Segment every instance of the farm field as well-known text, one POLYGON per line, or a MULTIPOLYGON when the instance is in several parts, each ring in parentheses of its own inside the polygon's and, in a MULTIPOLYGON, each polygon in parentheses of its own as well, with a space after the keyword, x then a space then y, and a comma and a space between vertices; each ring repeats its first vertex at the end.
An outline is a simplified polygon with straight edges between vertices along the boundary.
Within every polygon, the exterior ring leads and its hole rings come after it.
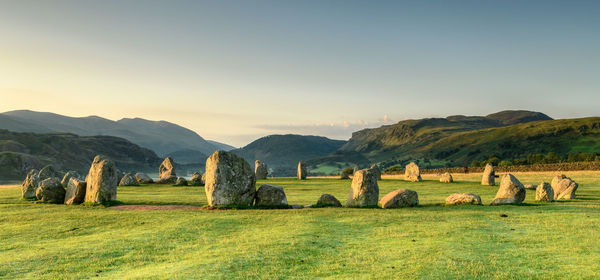
MULTIPOLYGON (((498 188, 480 185, 481 174, 454 174, 455 184, 440 184, 435 175, 423 175, 424 182, 414 183, 401 181, 399 176, 389 176, 380 181, 380 198, 399 187, 418 191, 420 207, 397 209, 367 209, 321 208, 266 210, 203 210, 198 207, 171 207, 167 210, 146 210, 141 206, 113 207, 40 204, 21 200, 19 187, 0 187, 0 277, 7 279, 82 279, 93 278, 116 279, 312 279, 316 278, 345 279, 411 279, 418 278, 441 279, 600 279, 600 172, 564 172, 579 183, 576 200, 548 203, 535 202, 535 190, 528 190, 524 205, 489 206, 498 188), (484 206, 443 206, 445 198, 451 193, 472 192, 481 196, 484 206)), ((118 187, 118 200, 127 205, 175 205, 206 206, 204 187, 176 187, 164 185, 147 185, 136 187, 118 187)), ((334 194, 344 205, 352 181, 329 178, 310 178, 304 182, 289 177, 257 181, 257 187, 265 183, 283 186, 290 204, 313 205, 322 193, 334 194)), ((523 184, 550 181, 555 172, 538 173, 513 173, 523 184)))

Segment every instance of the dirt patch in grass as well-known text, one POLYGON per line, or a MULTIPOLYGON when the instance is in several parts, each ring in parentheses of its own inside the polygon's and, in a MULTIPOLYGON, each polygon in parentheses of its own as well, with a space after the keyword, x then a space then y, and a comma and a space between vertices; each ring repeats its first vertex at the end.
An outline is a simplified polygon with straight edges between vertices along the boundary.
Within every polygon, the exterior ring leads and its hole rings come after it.
POLYGON ((200 210, 204 209, 200 206, 186 205, 119 205, 115 206, 112 206, 108 209, 119 210, 141 211, 164 210, 200 210))

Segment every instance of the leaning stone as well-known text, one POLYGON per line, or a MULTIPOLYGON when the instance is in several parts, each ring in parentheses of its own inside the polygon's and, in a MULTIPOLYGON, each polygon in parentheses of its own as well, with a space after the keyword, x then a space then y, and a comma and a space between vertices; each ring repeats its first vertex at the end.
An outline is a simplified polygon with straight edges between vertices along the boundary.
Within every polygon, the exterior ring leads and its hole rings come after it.
POLYGON ((283 187, 272 185, 264 184, 256 190, 255 203, 256 206, 284 206, 288 205, 287 199, 284 191, 283 187))
POLYGON ((377 206, 378 199, 379 195, 379 187, 378 187, 376 174, 375 174, 369 169, 365 169, 355 172, 353 178, 351 188, 346 205, 346 207, 362 207, 377 206))
POLYGON ((306 165, 302 162, 304 161, 300 161, 298 164, 298 169, 297 171, 298 179, 303 180, 305 180, 308 174, 306 165))
POLYGON ((85 200, 86 202, 99 203, 116 200, 117 196, 118 175, 116 166, 108 157, 101 155, 97 155, 94 159, 86 179, 87 184, 85 200))
POLYGON ((71 178, 67 186, 64 202, 64 204, 70 205, 73 204, 79 204, 83 203, 85 199, 85 195, 87 186, 85 181, 82 181, 76 178, 71 178))
POLYGON ((161 184, 175 184, 177 180, 177 176, 175 172, 174 162, 172 158, 171 157, 167 157, 161 164, 159 168, 159 178, 158 183, 161 184))
POLYGON ((259 160, 256 160, 255 163, 255 175, 257 180, 260 179, 266 179, 268 174, 267 164, 259 160))
POLYGON ((209 206, 228 205, 252 205, 254 200, 256 191, 255 184, 256 180, 255 175, 250 166, 244 159, 230 152, 222 151, 216 151, 206 160, 206 173, 205 190, 209 206))
POLYGON ((502 177, 499 189, 491 205, 514 204, 522 203, 526 197, 526 193, 525 189, 523 185, 516 177, 511 174, 507 174, 502 177))
POLYGON ((411 190, 405 189, 400 189, 389 193, 382 198, 380 203, 382 208, 392 208, 413 207, 419 204, 418 196, 417 192, 411 190))
POLYGON ((318 200, 316 203, 316 205, 321 206, 327 206, 338 207, 342 207, 342 205, 340 201, 332 195, 330 194, 323 194, 318 200))
POLYGON ((495 184, 495 171, 493 165, 488 163, 485 168, 483 173, 482 180, 481 184, 483 185, 490 186, 494 186, 495 184))
POLYGON ((135 176, 136 180, 141 184, 148 184, 153 183, 153 181, 147 174, 143 173, 136 173, 135 176))
POLYGON ((119 184, 119 186, 139 186, 139 183, 135 177, 130 173, 126 173, 120 181, 119 184))
POLYGON ((188 184, 187 180, 186 179, 182 177, 178 177, 176 181, 175 186, 187 186, 188 184))
POLYGON ((475 194, 469 193, 455 193, 446 198, 445 203, 446 201, 446 205, 456 205, 467 204, 480 205, 482 204, 480 196, 475 194))
POLYGON ((65 196, 65 190, 62 186, 58 178, 54 177, 52 178, 48 178, 40 182, 38 187, 36 191, 36 196, 38 200, 46 202, 59 203, 63 203, 65 196))
POLYGON ((63 177, 61 181, 61 185, 65 188, 66 188, 71 177, 72 178, 80 178, 80 176, 77 171, 68 171, 63 177))
POLYGON ((23 182, 21 186, 22 194, 22 198, 25 199, 32 199, 36 198, 36 191, 39 185, 38 172, 36 169, 31 169, 23 182))
POLYGON ((554 191, 549 183, 545 182, 542 182, 537 186, 536 191, 536 201, 545 201, 552 202, 554 199, 554 191))
POLYGON ((445 183, 451 183, 453 182, 453 178, 451 174, 447 172, 443 174, 442 174, 440 178, 440 182, 445 183))
POLYGON ((189 183, 193 186, 204 186, 204 182, 203 178, 205 178, 198 172, 194 172, 192 176, 192 178, 189 183))
POLYGON ((576 192, 578 188, 578 184, 576 182, 569 178, 565 178, 561 180, 557 184, 554 188, 553 186, 554 194, 554 199, 557 200, 564 200, 575 199, 576 197, 576 192))
POLYGON ((415 182, 419 182, 423 180, 422 179, 420 175, 420 171, 418 165, 413 162, 412 162, 405 167, 405 174, 404 179, 407 181, 415 182))

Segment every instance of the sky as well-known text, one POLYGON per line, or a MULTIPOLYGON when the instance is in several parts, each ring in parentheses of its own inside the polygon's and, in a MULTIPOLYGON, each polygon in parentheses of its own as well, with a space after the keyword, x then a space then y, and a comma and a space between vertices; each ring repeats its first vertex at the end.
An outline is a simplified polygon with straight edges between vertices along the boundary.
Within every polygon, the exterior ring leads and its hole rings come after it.
POLYGON ((394 1, 306 0, 176 1, 91 0, 58 1, 0 0, 0 112, 22 109, 51 112, 76 117, 96 115, 115 120, 131 117, 170 121, 191 129, 203 137, 240 147, 264 135, 290 133, 320 135, 336 139, 348 139, 353 131, 408 119, 454 115, 483 115, 507 109, 523 109, 543 112, 555 118, 600 116, 600 1, 394 1))

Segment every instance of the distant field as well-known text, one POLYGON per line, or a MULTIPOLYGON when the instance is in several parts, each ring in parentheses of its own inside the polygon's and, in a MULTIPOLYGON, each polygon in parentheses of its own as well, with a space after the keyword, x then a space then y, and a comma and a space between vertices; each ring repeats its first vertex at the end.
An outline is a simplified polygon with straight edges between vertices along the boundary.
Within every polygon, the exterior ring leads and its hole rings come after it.
MULTIPOLYGON (((550 203, 535 203, 535 191, 528 191, 524 206, 488 206, 498 187, 479 186, 480 174, 455 175, 456 184, 439 184, 435 175, 423 175, 425 182, 411 183, 388 177, 380 182, 380 197, 398 188, 407 188, 418 191, 421 207, 400 209, 358 209, 330 208, 290 210, 236 210, 214 211, 194 209, 134 211, 95 207, 36 204, 19 200, 19 188, 0 187, 0 277, 8 279, 26 278, 45 279, 67 278, 154 279, 220 279, 253 278, 269 279, 294 278, 367 279, 371 278, 486 279, 557 279, 561 278, 600 279, 600 172, 564 172, 580 183, 577 200, 550 203), (443 206, 444 198, 455 192, 471 192, 481 195, 485 206, 443 206)), ((155 205, 178 204, 200 206, 207 204, 203 187, 178 187, 153 185, 136 187, 119 187, 118 198, 122 203, 155 205)), ((290 204, 313 204, 323 192, 333 194, 345 204, 351 181, 331 178, 312 178, 303 182, 288 177, 257 182, 284 186, 290 204)), ((538 173, 514 173, 524 184, 550 180, 554 172, 538 173)))

